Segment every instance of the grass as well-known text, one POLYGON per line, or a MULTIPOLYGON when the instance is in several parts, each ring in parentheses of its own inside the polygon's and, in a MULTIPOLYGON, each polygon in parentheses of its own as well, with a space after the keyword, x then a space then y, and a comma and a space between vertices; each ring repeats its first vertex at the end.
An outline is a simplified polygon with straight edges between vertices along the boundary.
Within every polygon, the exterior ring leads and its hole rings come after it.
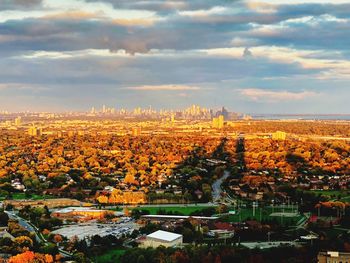
MULTIPOLYGON (((231 222, 243 222, 249 219, 253 220, 262 221, 272 221, 274 220, 280 223, 284 222, 283 223, 283 225, 295 225, 304 216, 300 215, 292 217, 282 217, 284 218, 274 216, 270 216, 271 214, 272 213, 283 212, 283 208, 277 208, 267 207, 261 208, 257 207, 255 211, 255 215, 253 215, 253 209, 251 208, 241 208, 240 212, 234 215, 230 215, 225 218, 224 217, 224 221, 231 222)), ((295 211, 290 208, 286 208, 285 207, 284 212, 293 212, 295 211)))
POLYGON ((328 197, 330 200, 334 201, 338 200, 344 202, 350 202, 350 191, 346 190, 310 190, 307 192, 313 193, 317 195, 320 195, 328 197))
MULTIPOLYGON (((26 193, 13 193, 12 195, 12 199, 16 200, 27 199, 36 200, 40 200, 54 198, 54 197, 47 195, 43 195, 31 194, 31 195, 27 197, 25 194, 26 193)), ((0 196, 0 200, 5 200, 6 197, 4 196, 0 196)))
POLYGON ((343 229, 331 228, 330 229, 326 229, 322 230, 325 231, 328 237, 331 238, 336 238, 341 234, 348 232, 343 229))
POLYGON ((184 206, 180 207, 160 207, 162 208, 156 207, 138 207, 134 209, 144 210, 148 211, 151 215, 157 215, 160 210, 164 211, 167 213, 171 212, 174 213, 180 213, 184 215, 190 215, 194 212, 203 210, 204 209, 208 208, 211 206, 205 207, 201 207, 203 206, 197 207, 189 207, 184 206))
POLYGON ((126 251, 122 249, 112 249, 101 255, 96 258, 96 263, 111 263, 120 262, 120 257, 125 254, 126 251))
POLYGON ((338 196, 343 197, 347 197, 348 195, 348 191, 340 190, 310 190, 309 192, 316 194, 319 194, 325 196, 331 196, 329 197, 336 196, 334 197, 338 198, 338 196))
POLYGON ((350 202, 350 195, 349 195, 342 197, 340 200, 340 201, 345 202, 350 202))

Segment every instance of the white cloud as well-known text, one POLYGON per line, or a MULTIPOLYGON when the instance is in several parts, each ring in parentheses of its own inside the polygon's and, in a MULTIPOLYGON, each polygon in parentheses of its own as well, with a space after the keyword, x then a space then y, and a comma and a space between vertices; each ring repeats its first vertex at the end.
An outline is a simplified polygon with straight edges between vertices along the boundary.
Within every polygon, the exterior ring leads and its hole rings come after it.
POLYGON ((195 86, 181 85, 169 84, 171 85, 146 85, 131 87, 126 87, 125 89, 131 90, 148 91, 172 91, 191 90, 200 90, 200 88, 195 86))
POLYGON ((293 92, 289 91, 276 91, 261 89, 254 88, 250 88, 248 89, 240 89, 240 94, 254 101, 267 101, 271 102, 290 101, 302 100, 308 98, 308 97, 312 97, 317 95, 317 93, 310 91, 293 92))
POLYGON ((287 4, 291 5, 308 4, 348 4, 349 2, 349 0, 246 0, 247 3, 252 4, 256 4, 258 7, 258 4, 273 5, 283 5, 287 4))
POLYGON ((127 53, 126 52, 126 51, 122 49, 115 52, 111 52, 110 50, 106 49, 83 49, 85 50, 69 51, 62 52, 50 51, 40 51, 30 52, 20 56, 15 57, 17 58, 24 59, 66 59, 84 57, 130 57, 131 55, 127 53))
POLYGON ((225 7, 217 6, 215 7, 210 8, 212 9, 202 10, 204 9, 199 10, 187 11, 179 11, 178 14, 182 16, 193 17, 201 17, 213 15, 221 15, 227 13, 229 9, 225 7))
POLYGON ((158 21, 163 20, 154 11, 144 10, 115 9, 111 4, 100 2, 88 3, 81 0, 45 0, 43 3, 43 9, 35 9, 23 11, 24 10, 10 10, 0 11, 0 24, 10 20, 20 20, 32 18, 37 19, 41 18, 54 19, 65 19, 63 18, 72 19, 97 20, 111 20, 113 23, 125 25, 134 25, 149 26, 158 21))

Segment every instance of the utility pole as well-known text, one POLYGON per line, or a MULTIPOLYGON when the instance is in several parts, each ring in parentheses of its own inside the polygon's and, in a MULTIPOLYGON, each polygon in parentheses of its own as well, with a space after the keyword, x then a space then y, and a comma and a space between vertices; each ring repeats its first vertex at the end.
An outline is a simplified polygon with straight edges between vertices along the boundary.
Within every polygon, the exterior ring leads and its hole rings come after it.
POLYGON ((253 217, 255 217, 255 212, 257 205, 255 201, 253 203, 253 217))

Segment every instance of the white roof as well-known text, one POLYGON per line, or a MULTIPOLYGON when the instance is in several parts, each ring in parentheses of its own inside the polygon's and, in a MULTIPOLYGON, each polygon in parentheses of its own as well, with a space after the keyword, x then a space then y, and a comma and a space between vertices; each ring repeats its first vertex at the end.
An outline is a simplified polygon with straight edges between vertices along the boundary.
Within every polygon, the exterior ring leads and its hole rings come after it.
POLYGON ((147 236, 147 237, 161 240, 169 242, 173 241, 181 237, 183 235, 170 232, 159 230, 155 232, 148 235, 147 236))
POLYGON ((100 210, 88 207, 65 207, 67 208, 57 209, 59 210, 54 210, 54 212, 59 213, 69 213, 74 211, 79 212, 87 212, 85 211, 92 212, 99 212, 104 210, 100 210))

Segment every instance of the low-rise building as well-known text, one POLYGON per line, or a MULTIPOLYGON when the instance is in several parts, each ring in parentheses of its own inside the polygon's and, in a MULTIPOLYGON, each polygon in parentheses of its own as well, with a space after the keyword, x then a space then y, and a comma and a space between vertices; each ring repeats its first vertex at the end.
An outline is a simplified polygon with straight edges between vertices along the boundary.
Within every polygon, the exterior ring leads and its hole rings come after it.
POLYGON ((106 217, 108 215, 116 215, 114 211, 107 210, 93 209, 85 207, 69 207, 54 211, 51 215, 58 218, 65 219, 74 219, 74 218, 82 220, 102 219, 106 217))
POLYGON ((168 247, 172 247, 181 246, 183 243, 183 236, 180 234, 159 230, 157 231, 152 233, 146 236, 146 239, 142 242, 141 246, 144 247, 151 247, 155 248, 161 246, 168 247))
POLYGON ((320 252, 318 255, 318 263, 349 263, 350 261, 350 253, 341 252, 335 251, 328 251, 326 252, 320 252))
POLYGON ((7 230, 8 230, 7 227, 0 227, 0 239, 4 238, 8 238, 12 240, 12 241, 16 238, 10 234, 7 230))
POLYGON ((49 209, 54 208, 60 207, 75 206, 89 206, 92 204, 82 202, 78 200, 66 198, 54 198, 52 199, 32 200, 5 200, 3 203, 5 207, 8 205, 12 205, 13 207, 17 209, 21 209, 26 206, 37 207, 42 207, 47 206, 49 209))

